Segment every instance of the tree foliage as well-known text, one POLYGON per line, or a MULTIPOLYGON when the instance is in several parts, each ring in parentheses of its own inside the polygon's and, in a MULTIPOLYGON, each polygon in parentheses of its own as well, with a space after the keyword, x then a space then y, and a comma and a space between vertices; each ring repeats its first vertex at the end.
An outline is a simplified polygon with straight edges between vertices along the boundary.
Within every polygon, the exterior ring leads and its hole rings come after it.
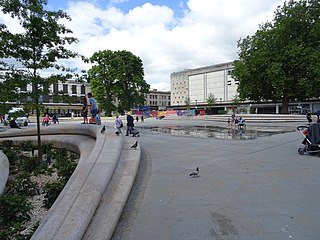
POLYGON ((90 59, 90 61, 93 65, 91 69, 88 72, 88 78, 92 92, 99 105, 99 107, 105 111, 107 116, 111 116, 112 111, 116 110, 120 113, 130 109, 134 106, 140 106, 144 104, 145 99, 145 95, 149 90, 149 86, 144 79, 144 73, 142 61, 140 58, 128 51, 117 51, 105 50, 103 51, 95 52, 90 59))
POLYGON ((207 99, 207 103, 209 108, 209 114, 211 114, 211 110, 212 106, 216 103, 216 99, 213 93, 210 92, 208 95, 207 99))
POLYGON ((189 109, 191 104, 191 100, 189 96, 187 96, 184 101, 185 104, 187 109, 189 109))
POLYGON ((318 89, 320 83, 320 2, 316 0, 304 0, 296 1, 290 0, 277 8, 273 21, 260 25, 260 29, 253 35, 239 40, 238 45, 240 49, 239 56, 239 60, 235 61, 233 75, 235 79, 239 80, 239 85, 238 89, 239 95, 242 100, 247 99, 257 101, 282 101, 282 113, 287 113, 289 102, 295 100, 303 100, 307 98, 320 97, 320 92, 318 89))
POLYGON ((37 119, 39 156, 41 153, 40 122, 39 117, 41 105, 40 97, 49 94, 52 84, 66 81, 72 75, 62 73, 70 70, 59 64, 58 60, 71 58, 77 56, 77 54, 67 49, 65 45, 77 42, 76 38, 70 36, 72 32, 62 24, 58 23, 60 19, 64 19, 71 20, 67 14, 62 11, 48 11, 43 7, 47 4, 47 0, 0 0, 0 6, 4 14, 8 14, 13 18, 19 21, 23 31, 16 33, 10 32, 4 24, 0 24, 0 56, 3 60, 1 66, 2 73, 1 77, 3 81, 0 85, 2 101, 11 101, 20 102, 31 105, 30 107, 36 110, 37 119), (43 70, 51 70, 55 69, 60 73, 44 76, 43 70), (22 91, 28 84, 32 86, 32 92, 22 91), (14 64, 5 63, 4 58, 15 60, 14 64))

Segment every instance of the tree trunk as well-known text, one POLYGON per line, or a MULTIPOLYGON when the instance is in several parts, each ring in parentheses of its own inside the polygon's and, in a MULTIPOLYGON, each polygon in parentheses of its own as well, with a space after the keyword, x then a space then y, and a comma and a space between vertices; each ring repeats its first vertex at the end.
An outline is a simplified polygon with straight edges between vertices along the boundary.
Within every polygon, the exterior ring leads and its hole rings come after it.
POLYGON ((289 102, 289 98, 285 96, 282 98, 282 106, 281 113, 284 114, 288 114, 289 102))
POLYGON ((36 113, 37 129, 37 134, 38 156, 40 162, 42 159, 42 154, 41 139, 40 120, 40 116, 39 105, 38 107, 39 103, 37 99, 36 102, 36 113))

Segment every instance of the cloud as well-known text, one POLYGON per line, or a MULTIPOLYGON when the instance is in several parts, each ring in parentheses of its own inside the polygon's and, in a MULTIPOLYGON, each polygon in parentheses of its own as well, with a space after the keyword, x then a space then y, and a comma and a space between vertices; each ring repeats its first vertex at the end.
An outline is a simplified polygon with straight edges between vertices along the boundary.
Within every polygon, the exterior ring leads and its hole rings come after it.
MULTIPOLYGON (((125 12, 115 6, 119 3, 125 4, 126 0, 112 0, 106 8, 101 8, 96 4, 85 1, 72 1, 65 10, 71 17, 73 21, 65 23, 79 40, 78 44, 72 46, 72 49, 88 57, 98 50, 127 50, 140 57, 144 65, 146 81, 154 88, 161 90, 170 90, 170 73, 177 71, 231 61, 237 58, 237 41, 242 37, 254 34, 260 24, 273 19, 273 13, 278 5, 283 5, 284 0, 191 0, 179 1, 180 9, 184 9, 183 15, 177 14, 176 10, 164 5, 160 6, 147 3, 125 12)), ((78 68, 87 68, 91 67, 75 59, 71 64, 76 64, 78 68)))

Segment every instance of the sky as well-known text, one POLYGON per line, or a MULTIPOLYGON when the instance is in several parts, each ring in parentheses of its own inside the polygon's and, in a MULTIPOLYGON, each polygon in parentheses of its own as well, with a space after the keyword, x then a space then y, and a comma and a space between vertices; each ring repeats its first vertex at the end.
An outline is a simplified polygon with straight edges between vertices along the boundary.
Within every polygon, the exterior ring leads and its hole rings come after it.
MULTIPOLYGON (((91 57, 94 52, 106 50, 126 50, 141 58, 143 63, 146 82, 154 89, 166 91, 170 90, 170 73, 227 62, 237 59, 239 50, 237 46, 238 40, 254 33, 259 29, 259 25, 272 20, 274 16, 274 12, 278 6, 283 6, 285 0, 152 0, 148 1, 140 0, 48 0, 47 9, 52 10, 61 9, 71 17, 72 21, 62 22, 73 31, 73 35, 80 41, 69 48, 87 57, 91 57)), ((67 61, 65 64, 73 68, 88 70, 91 66, 78 59, 67 61)), ((0 13, 0 22, 5 23, 9 29, 17 29, 17 24, 13 22, 11 18, 0 13)))

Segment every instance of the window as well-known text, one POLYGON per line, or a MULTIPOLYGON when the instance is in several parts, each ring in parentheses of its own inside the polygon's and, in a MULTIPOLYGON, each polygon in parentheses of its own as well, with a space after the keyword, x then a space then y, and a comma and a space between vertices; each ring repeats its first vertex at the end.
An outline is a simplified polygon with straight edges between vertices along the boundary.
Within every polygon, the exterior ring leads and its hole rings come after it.
POLYGON ((56 93, 58 92, 58 84, 53 84, 53 92, 56 93))
POLYGON ((64 93, 68 93, 68 85, 67 84, 63 84, 63 91, 64 93))
POLYGON ((27 91, 27 85, 23 86, 19 89, 22 91, 27 91))
POLYGON ((81 94, 86 94, 85 90, 85 86, 83 85, 81 85, 81 94))
POLYGON ((71 91, 72 89, 72 94, 77 94, 77 85, 72 85, 71 91))

